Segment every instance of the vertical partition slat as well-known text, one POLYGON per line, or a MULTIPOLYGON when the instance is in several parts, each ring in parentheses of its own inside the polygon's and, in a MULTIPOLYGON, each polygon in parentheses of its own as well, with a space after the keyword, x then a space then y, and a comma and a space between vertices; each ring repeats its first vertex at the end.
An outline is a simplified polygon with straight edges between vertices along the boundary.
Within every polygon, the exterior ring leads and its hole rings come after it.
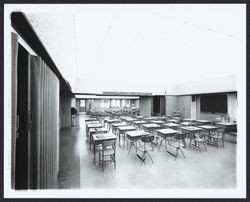
POLYGON ((31 96, 32 123, 32 128, 30 137, 29 141, 30 141, 29 147, 30 154, 29 181, 31 189, 38 189, 56 188, 57 182, 57 176, 59 168, 59 81, 56 76, 44 62, 42 59, 36 56, 30 56, 31 84, 31 96))
POLYGON ((16 153, 16 137, 17 125, 16 121, 17 111, 17 70, 18 50, 18 35, 14 33, 11 33, 11 59, 11 82, 12 80, 11 93, 12 98, 11 101, 11 186, 14 190, 15 186, 15 171, 16 163, 15 165, 16 153))

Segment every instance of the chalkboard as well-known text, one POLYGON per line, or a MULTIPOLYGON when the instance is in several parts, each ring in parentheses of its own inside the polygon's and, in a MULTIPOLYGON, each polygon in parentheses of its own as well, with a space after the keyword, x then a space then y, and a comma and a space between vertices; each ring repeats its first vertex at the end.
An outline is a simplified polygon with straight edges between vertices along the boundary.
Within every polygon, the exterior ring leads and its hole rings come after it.
POLYGON ((227 94, 211 94, 207 95, 202 95, 200 98, 200 111, 202 112, 219 113, 227 113, 227 94))

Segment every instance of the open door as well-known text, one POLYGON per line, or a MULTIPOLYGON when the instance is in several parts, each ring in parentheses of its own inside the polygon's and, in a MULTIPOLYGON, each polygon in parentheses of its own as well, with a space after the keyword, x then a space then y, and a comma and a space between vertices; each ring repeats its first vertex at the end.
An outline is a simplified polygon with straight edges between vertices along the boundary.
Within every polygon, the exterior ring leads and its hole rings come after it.
POLYGON ((15 189, 28 189, 28 154, 29 156, 28 149, 28 138, 30 134, 31 125, 32 123, 30 111, 30 90, 29 86, 30 81, 29 72, 28 57, 28 53, 25 48, 23 48, 19 43, 18 51, 17 74, 17 123, 16 146, 16 152, 15 157, 16 155, 15 168, 15 189))
POLYGON ((153 99, 153 114, 154 116, 158 116, 165 115, 165 96, 154 96, 153 99))

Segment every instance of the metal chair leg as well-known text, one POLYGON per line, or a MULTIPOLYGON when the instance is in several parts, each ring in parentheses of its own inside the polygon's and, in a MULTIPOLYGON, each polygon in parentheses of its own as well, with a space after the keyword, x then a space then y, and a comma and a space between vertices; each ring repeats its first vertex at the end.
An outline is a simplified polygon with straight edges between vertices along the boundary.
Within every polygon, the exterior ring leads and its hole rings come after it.
POLYGON ((150 152, 146 152, 151 160, 152 162, 153 163, 154 163, 149 153, 150 152))
POLYGON ((206 153, 207 151, 207 149, 205 144, 204 142, 204 146, 206 153))
POLYGON ((186 158, 181 148, 178 149, 181 151, 181 152, 184 158, 186 158))
POLYGON ((162 139, 158 148, 158 152, 160 150, 162 143, 164 139, 162 139))

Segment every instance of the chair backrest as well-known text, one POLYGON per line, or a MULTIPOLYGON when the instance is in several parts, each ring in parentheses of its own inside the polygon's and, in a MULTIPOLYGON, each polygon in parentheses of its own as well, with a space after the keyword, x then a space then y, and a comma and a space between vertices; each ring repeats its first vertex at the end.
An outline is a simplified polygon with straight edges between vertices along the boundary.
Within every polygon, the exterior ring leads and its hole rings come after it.
POLYGON ((224 128, 220 128, 216 131, 218 135, 224 137, 225 135, 225 129, 224 128))
POLYGON ((142 136, 141 141, 145 143, 149 143, 153 141, 154 140, 154 136, 150 136, 146 135, 148 136, 142 136))
POLYGON ((184 139, 185 137, 184 133, 180 132, 175 135, 175 139, 180 140, 180 139, 184 139))

